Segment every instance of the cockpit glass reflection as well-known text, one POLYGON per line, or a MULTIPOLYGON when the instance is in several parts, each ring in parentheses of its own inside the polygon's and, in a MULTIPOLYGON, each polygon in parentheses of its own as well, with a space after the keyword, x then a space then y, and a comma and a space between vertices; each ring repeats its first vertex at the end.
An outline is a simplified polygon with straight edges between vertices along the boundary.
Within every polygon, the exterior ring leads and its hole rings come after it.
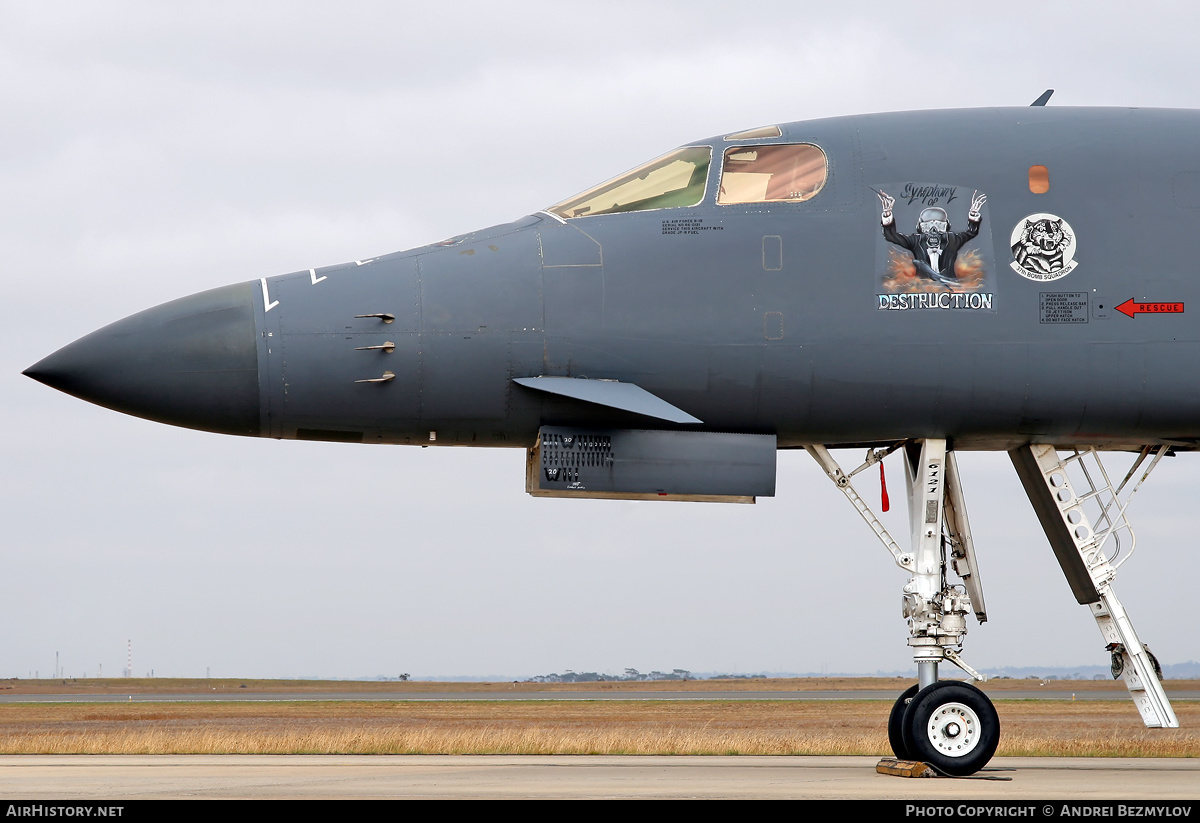
POLYGON ((809 144, 786 145, 738 146, 725 150, 717 203, 722 204, 733 204, 782 201, 801 202, 815 197, 824 185, 827 175, 826 155, 819 147, 809 144))
POLYGON ((708 170, 711 160, 711 147, 703 146, 678 149, 551 207, 545 210, 564 218, 570 218, 698 205, 704 197, 708 170))

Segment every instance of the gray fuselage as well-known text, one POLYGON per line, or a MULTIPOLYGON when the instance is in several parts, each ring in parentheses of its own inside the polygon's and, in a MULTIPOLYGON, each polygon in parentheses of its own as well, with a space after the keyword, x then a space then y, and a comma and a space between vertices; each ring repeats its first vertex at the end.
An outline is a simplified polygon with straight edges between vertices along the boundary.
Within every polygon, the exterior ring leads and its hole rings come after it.
POLYGON ((1040 107, 900 113, 829 119, 781 125, 779 137, 697 141, 714 150, 700 204, 568 218, 542 213, 417 249, 218 289, 149 310, 100 330, 30 367, 30 375, 99 404, 173 424, 244 435, 430 445, 473 445, 531 447, 542 424, 776 434, 779 447, 873 443, 925 437, 946 437, 959 449, 1007 449, 1027 442, 1193 445, 1200 436, 1200 347, 1189 312, 1127 314, 1113 308, 1130 299, 1200 306, 1192 245, 1200 231, 1200 112, 1040 107), (877 189, 897 198, 896 232, 915 231, 899 209, 919 207, 921 182, 931 184, 926 199, 947 199, 954 232, 968 226, 957 214, 976 191, 987 193, 982 232, 967 244, 988 267, 986 296, 952 311, 949 287, 905 298, 904 310, 880 291, 880 262, 896 244, 883 238, 877 189), (816 144, 827 157, 827 177, 819 193, 801 202, 717 203, 723 154, 736 146, 816 144), (512 381, 541 375, 633 383, 704 422, 685 426, 529 389, 512 381), (1074 269, 1057 279, 1033 280, 1014 270, 1011 234, 1029 215, 1065 217, 1072 230, 1074 269), (1032 192, 1030 167, 1048 168, 1048 191, 1032 192))

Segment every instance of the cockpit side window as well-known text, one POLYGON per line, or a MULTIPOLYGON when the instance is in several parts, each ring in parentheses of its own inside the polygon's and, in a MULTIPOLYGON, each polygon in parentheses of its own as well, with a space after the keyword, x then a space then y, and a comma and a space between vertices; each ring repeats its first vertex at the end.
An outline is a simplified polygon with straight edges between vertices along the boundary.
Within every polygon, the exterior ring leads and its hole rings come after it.
POLYGON ((707 146, 678 149, 547 209, 551 213, 563 218, 569 218, 697 205, 703 199, 712 150, 707 146))
POLYGON ((717 203, 724 205, 766 202, 803 202, 817 195, 827 180, 827 162, 824 152, 817 146, 810 144, 737 146, 725 150, 717 203))

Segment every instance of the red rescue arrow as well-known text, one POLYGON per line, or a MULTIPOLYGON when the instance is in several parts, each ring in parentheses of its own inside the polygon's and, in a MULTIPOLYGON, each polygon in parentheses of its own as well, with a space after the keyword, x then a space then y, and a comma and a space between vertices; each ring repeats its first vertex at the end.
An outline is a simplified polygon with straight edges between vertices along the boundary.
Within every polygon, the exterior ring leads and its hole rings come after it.
POLYGON ((1131 298, 1115 308, 1131 318, 1140 313, 1184 313, 1184 302, 1136 302, 1131 298))

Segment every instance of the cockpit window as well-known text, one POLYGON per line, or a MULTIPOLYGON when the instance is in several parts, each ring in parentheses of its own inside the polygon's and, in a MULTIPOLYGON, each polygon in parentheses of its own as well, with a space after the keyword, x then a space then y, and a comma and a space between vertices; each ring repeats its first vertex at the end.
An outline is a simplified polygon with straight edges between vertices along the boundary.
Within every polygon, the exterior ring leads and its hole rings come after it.
POLYGON ((717 199, 718 204, 734 204, 768 202, 801 202, 812 198, 822 189, 827 177, 826 157, 819 147, 809 144, 742 146, 731 147, 725 151, 719 192, 717 199))
POLYGON ((728 135, 723 139, 727 141, 753 139, 757 139, 776 138, 781 136, 781 132, 778 126, 772 125, 768 126, 754 128, 728 135))
POLYGON ((708 169, 711 161, 711 147, 703 146, 678 149, 567 200, 546 209, 550 213, 566 218, 677 207, 693 206, 701 202, 704 196, 708 169))

